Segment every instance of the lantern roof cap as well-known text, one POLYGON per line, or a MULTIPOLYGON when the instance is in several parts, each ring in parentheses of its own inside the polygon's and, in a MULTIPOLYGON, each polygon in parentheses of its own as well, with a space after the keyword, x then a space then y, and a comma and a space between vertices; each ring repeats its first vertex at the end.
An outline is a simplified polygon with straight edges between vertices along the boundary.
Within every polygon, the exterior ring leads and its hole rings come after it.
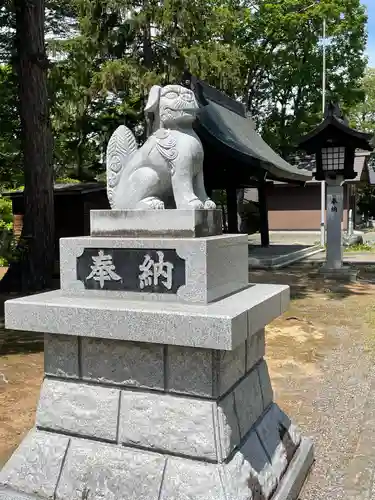
POLYGON ((369 151, 373 151, 374 147, 371 143, 374 136, 371 134, 359 131, 350 127, 348 121, 337 104, 330 101, 326 107, 324 119, 318 126, 302 138, 299 143, 300 148, 310 153, 314 153, 331 142, 335 144, 340 144, 356 149, 360 149, 369 151))

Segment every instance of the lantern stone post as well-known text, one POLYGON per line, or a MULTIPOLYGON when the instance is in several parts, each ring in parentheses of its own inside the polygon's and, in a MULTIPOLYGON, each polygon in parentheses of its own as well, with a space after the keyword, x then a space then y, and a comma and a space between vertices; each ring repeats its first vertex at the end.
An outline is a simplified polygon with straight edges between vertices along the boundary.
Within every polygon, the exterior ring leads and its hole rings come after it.
POLYGON ((342 230, 341 226, 343 217, 344 190, 343 186, 345 181, 355 178, 354 161, 356 149, 373 150, 371 142, 372 136, 349 127, 348 123, 337 105, 330 102, 327 106, 324 121, 303 138, 298 147, 316 155, 316 165, 315 180, 326 181, 327 187, 327 206, 326 210, 327 228, 327 244, 326 261, 320 270, 328 277, 340 278, 344 277, 351 279, 356 276, 356 272, 343 264, 342 237, 342 230))
POLYGON ((343 186, 344 179, 343 176, 338 176, 334 179, 327 179, 326 183, 327 191, 327 214, 326 218, 327 230, 327 243, 326 262, 322 269, 332 270, 341 269, 343 266, 342 230, 341 226, 343 215, 343 199, 344 195, 343 186))

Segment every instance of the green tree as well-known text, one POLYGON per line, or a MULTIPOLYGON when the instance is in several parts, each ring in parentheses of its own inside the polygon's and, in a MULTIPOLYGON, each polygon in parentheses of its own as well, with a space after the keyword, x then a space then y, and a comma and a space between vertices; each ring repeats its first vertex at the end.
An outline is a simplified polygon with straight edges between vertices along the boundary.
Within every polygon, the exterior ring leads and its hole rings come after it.
POLYGON ((235 42, 241 46, 245 56, 245 62, 242 68, 244 86, 241 97, 254 118, 265 139, 286 157, 298 141, 298 138, 321 119, 322 59, 322 25, 325 18, 327 27, 327 72, 328 94, 346 108, 364 97, 358 89, 358 81, 364 72, 366 61, 364 55, 366 40, 366 15, 365 8, 359 0, 321 0, 314 3, 310 0, 283 0, 279 2, 271 2, 263 0, 246 1, 247 8, 234 33, 235 42))
MULTIPOLYGON (((18 83, 17 74, 17 52, 15 48, 16 19, 15 14, 15 3, 10 0, 5 0, 0 10, 0 186, 2 190, 16 187, 24 183, 22 162, 20 146, 21 142, 20 138, 21 128, 19 113, 19 94, 17 90, 18 83)), ((75 27, 74 6, 73 0, 46 0, 45 19, 43 28, 48 36, 57 36, 66 37, 71 30, 75 27)))
POLYGON ((57 164, 69 168, 69 175, 84 179, 88 172, 97 173, 108 139, 114 128, 123 121, 132 129, 141 142, 145 137, 146 126, 142 112, 149 88, 154 84, 164 84, 179 80, 185 67, 233 95, 239 83, 239 65, 235 63, 240 51, 225 41, 225 19, 229 22, 229 11, 219 7, 219 2, 212 1, 202 2, 194 0, 187 5, 180 0, 157 1, 153 0, 132 1, 118 0, 79 0, 76 4, 78 34, 70 39, 50 41, 49 48, 60 60, 55 63, 51 73, 51 87, 54 98, 52 108, 54 134, 56 138, 55 159, 57 164))
MULTIPOLYGON (((76 40, 70 41, 69 56, 64 64, 70 65, 70 80, 76 87, 71 101, 79 105, 71 117, 70 134, 74 130, 75 138, 65 150, 76 150, 79 143, 86 155, 98 156, 103 151, 110 119, 115 125, 122 111, 125 120, 140 124, 142 137, 142 105, 149 87, 155 83, 164 84, 178 80, 184 69, 188 69, 199 77, 243 102, 254 118, 265 139, 285 156, 293 149, 300 135, 312 127, 321 117, 322 47, 321 39, 323 18, 327 26, 327 68, 329 96, 339 101, 345 109, 364 98, 357 84, 365 69, 366 13, 359 0, 322 0, 312 4, 310 0, 281 0, 277 2, 262 0, 191 1, 173 0, 76 0, 79 35, 76 40), (113 106, 114 99, 107 100, 109 93, 115 93, 118 104, 113 106), (100 108, 101 112, 90 110, 93 103, 100 108), (109 118, 101 125, 102 116, 109 118), (92 134, 96 127, 100 132, 92 134)), ((61 100, 62 108, 70 98, 61 100)), ((60 123, 67 122, 62 113, 60 123)))
MULTIPOLYGON (((375 134, 375 68, 367 68, 364 76, 361 81, 361 89, 364 94, 364 100, 351 109, 348 116, 349 117, 351 126, 361 131, 375 134)), ((375 188, 369 185, 359 186, 358 193, 358 208, 360 212, 366 216, 375 216, 375 188)), ((374 161, 371 157, 369 168, 374 168, 374 161)))
POLYGON ((351 125, 359 130, 370 133, 375 131, 375 68, 367 68, 366 72, 361 81, 361 89, 364 94, 364 100, 355 106, 350 111, 349 116, 351 123, 351 125))
POLYGON ((47 62, 44 40, 44 0, 14 0, 15 34, 15 52, 14 63, 17 74, 21 131, 20 137, 25 187, 24 192, 25 215, 20 246, 20 258, 12 263, 7 273, 0 284, 0 288, 4 291, 14 290, 31 291, 41 290, 51 284, 55 254, 54 239, 53 171, 52 164, 52 140, 48 106, 47 85, 47 62))
MULTIPOLYGON (((178 81, 185 68, 243 102, 266 140, 286 157, 301 135, 321 118, 322 49, 321 36, 323 17, 327 22, 327 69, 329 93, 346 108, 364 97, 357 83, 364 70, 365 25, 366 19, 365 11, 359 0, 322 0, 313 4, 308 0, 282 0, 275 2, 260 0, 193 0, 188 3, 181 0, 46 0, 46 33, 56 37, 48 36, 48 49, 53 61, 49 78, 53 129, 55 139, 54 162, 56 176, 67 175, 82 179, 91 178, 103 169, 104 154, 109 135, 118 124, 125 121, 142 142, 146 128, 142 111, 148 90, 153 83, 163 84, 178 81)), ((0 36, 0 48, 7 45, 7 39, 0 36)), ((7 22, 14 24, 14 18, 8 13, 7 22)))
POLYGON ((23 174, 20 153, 20 122, 18 114, 17 80, 12 68, 8 65, 0 65, 0 186, 5 189, 15 187, 23 182, 23 174))
POLYGON ((115 126, 126 120, 128 125, 134 128, 138 122, 141 109, 140 92, 132 83, 136 72, 132 65, 131 58, 118 59, 117 55, 124 52, 129 47, 123 40, 124 33, 128 30, 128 26, 121 26, 121 11, 116 9, 116 2, 107 2, 79 1, 76 5, 78 33, 67 40, 58 40, 50 41, 49 48, 57 59, 50 74, 50 86, 53 97, 52 108, 53 127, 56 140, 55 145, 55 163, 60 175, 65 168, 69 175, 83 180, 94 176, 102 166, 99 161, 105 150, 106 144, 115 126), (116 31, 116 37, 111 31, 116 31))

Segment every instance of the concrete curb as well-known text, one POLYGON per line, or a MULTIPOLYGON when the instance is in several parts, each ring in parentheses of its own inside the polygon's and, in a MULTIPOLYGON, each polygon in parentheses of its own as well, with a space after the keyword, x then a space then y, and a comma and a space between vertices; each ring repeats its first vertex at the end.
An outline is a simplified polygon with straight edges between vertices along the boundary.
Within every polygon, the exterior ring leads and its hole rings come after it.
POLYGON ((311 467, 314 461, 314 448, 312 440, 309 438, 303 438, 296 454, 290 464, 282 480, 278 489, 272 498, 272 500, 297 500, 300 492, 305 482, 311 467))
POLYGON ((321 245, 316 245, 306 248, 287 254, 271 258, 261 258, 249 257, 249 269, 265 269, 272 268, 276 269, 288 266, 288 265, 324 251, 325 250, 319 246, 321 245))

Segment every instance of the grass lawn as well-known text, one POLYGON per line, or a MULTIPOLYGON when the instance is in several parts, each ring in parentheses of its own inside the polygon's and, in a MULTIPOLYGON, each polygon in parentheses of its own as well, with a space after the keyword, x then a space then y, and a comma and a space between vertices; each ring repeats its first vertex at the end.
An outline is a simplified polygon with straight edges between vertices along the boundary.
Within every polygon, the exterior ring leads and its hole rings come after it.
MULTIPOLYGON (((282 283, 291 285, 292 300, 289 310, 267 327, 267 360, 277 402, 300 426, 304 434, 312 436, 315 440, 317 461, 301 500, 312 500, 316 498, 333 498, 329 491, 333 484, 337 487, 344 484, 343 472, 347 469, 355 453, 360 431, 358 423, 363 417, 363 410, 369 390, 369 374, 375 357, 374 312, 375 274, 373 268, 363 269, 360 275, 362 281, 349 285, 324 282, 311 268, 291 268, 271 272, 263 271, 250 272, 250 282, 282 283)), ((38 396, 43 375, 43 345, 41 336, 5 331, 1 327, 0 336, 0 465, 6 460, 33 423, 38 396)))
POLYGON ((352 253, 350 252, 357 253, 375 253, 375 245, 372 243, 361 243, 359 244, 354 244, 347 247, 344 247, 344 253, 352 253))

